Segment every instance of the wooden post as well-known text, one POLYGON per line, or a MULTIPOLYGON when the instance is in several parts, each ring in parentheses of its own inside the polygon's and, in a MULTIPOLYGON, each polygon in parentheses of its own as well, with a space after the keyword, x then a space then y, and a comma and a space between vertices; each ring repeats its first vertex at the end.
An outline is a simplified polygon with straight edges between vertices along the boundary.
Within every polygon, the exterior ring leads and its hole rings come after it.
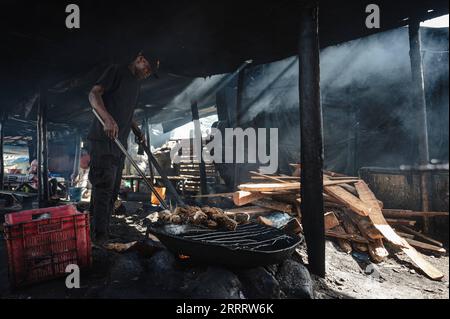
MULTIPOLYGON (((420 22, 419 20, 414 18, 410 20, 409 29, 410 55, 412 82, 412 98, 413 108, 416 113, 416 126, 419 162, 420 165, 427 165, 429 161, 428 132, 427 125, 427 113, 425 96, 424 79, 422 58, 421 49, 420 22)), ((422 211, 430 211, 430 201, 429 192, 430 176, 429 172, 422 171, 421 174, 421 197, 422 211)), ((429 232, 430 223, 428 217, 423 217, 423 226, 424 232, 429 232)))
MULTIPOLYGON (((241 115, 243 95, 244 85, 245 72, 246 68, 245 67, 239 71, 237 81, 236 107, 235 118, 235 123, 234 127, 236 128, 241 126, 241 115)), ((237 187, 240 183, 240 168, 239 164, 235 161, 234 166, 234 176, 233 181, 234 191, 238 191, 237 187)), ((234 146, 234 155, 236 158, 236 140, 233 144, 234 146)))
POLYGON ((314 1, 301 8, 300 23, 299 56, 299 82, 300 104, 301 150, 301 194, 302 200, 301 205, 302 219, 307 247, 309 266, 311 272, 316 275, 325 277, 325 247, 323 201, 323 178, 322 174, 323 162, 322 131, 322 117, 320 95, 319 37, 318 32, 318 3, 314 1))
POLYGON ((359 167, 359 146, 360 118, 361 111, 359 106, 355 105, 354 107, 353 105, 354 125, 354 148, 353 153, 354 151, 354 155, 353 164, 354 162, 353 170, 353 174, 357 176, 358 175, 359 167))
POLYGON ((194 151, 196 147, 199 152, 199 156, 198 161, 199 159, 200 180, 200 184, 201 194, 203 195, 207 194, 207 180, 205 164, 203 159, 202 152, 203 148, 202 137, 199 119, 198 107, 196 101, 192 101, 191 106, 192 118, 194 122, 194 151))
POLYGON ((46 207, 48 205, 49 193, 48 170, 48 150, 47 127, 47 106, 45 93, 41 90, 39 97, 38 103, 37 118, 37 156, 38 166, 37 170, 38 180, 38 195, 39 207, 42 208, 46 207))
POLYGON ((31 138, 32 139, 28 141, 28 149, 29 161, 29 165, 35 159, 37 159, 37 133, 33 132, 31 138))
POLYGON ((1 110, 0 115, 0 190, 4 190, 4 127, 6 120, 6 112, 1 110))

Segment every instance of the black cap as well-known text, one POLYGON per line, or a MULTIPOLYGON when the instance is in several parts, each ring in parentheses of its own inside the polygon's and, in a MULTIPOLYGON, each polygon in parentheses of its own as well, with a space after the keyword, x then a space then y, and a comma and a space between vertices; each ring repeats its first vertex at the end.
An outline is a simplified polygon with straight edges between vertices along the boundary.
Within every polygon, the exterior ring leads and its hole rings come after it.
POLYGON ((126 55, 128 63, 134 61, 137 57, 141 55, 144 56, 149 63, 152 71, 152 75, 156 78, 159 78, 158 73, 157 75, 160 65, 160 60, 154 53, 149 50, 136 48, 133 48, 129 49, 126 55))
POLYGON ((149 63, 152 71, 152 75, 156 78, 159 78, 158 73, 158 71, 160 67, 160 60, 158 56, 157 56, 153 53, 149 52, 149 50, 140 50, 138 53, 138 55, 140 55, 144 56, 149 63))

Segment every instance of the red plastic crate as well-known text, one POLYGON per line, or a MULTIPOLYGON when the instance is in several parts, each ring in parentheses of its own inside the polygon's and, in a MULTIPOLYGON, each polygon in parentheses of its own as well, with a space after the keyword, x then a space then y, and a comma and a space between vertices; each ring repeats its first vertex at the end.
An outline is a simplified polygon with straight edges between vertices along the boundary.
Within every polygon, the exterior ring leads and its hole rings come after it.
POLYGON ((78 212, 73 205, 62 206, 24 211, 5 215, 4 233, 7 245, 9 265, 9 276, 12 287, 18 287, 66 275, 65 270, 67 265, 75 264, 82 268, 89 267, 91 263, 91 248, 89 218, 89 214, 78 212))

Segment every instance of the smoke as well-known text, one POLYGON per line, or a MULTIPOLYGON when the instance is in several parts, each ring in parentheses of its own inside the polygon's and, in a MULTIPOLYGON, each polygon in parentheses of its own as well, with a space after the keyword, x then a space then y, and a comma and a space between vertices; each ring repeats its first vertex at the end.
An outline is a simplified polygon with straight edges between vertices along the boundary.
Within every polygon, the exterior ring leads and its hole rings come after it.
POLYGON ((384 81, 397 82, 401 80, 405 73, 410 71, 409 65, 408 40, 407 30, 404 28, 377 34, 348 42, 340 45, 324 49, 321 53, 321 80, 322 92, 326 98, 328 92, 355 86, 361 88, 367 88, 375 84, 379 81, 384 81))
POLYGON ((216 75, 206 78, 197 78, 192 81, 184 90, 173 98, 168 104, 165 108, 170 109, 190 109, 191 101, 196 101, 201 104, 210 102, 204 98, 209 98, 208 93, 214 91, 221 83, 225 76, 226 75, 220 74, 222 75, 216 75))
POLYGON ((250 121, 263 111, 268 112, 276 112, 293 108, 298 107, 298 57, 291 57, 286 59, 257 67, 251 69, 246 80, 243 98, 243 104, 246 111, 242 115, 242 121, 250 121))
MULTIPOLYGON (((378 85, 381 81, 395 83, 405 79, 405 75, 410 73, 407 29, 402 28, 351 41, 337 46, 328 47, 321 51, 320 59, 321 75, 321 93, 324 100, 328 97, 338 98, 348 94, 344 91, 350 87, 370 90, 370 87, 378 85)), ((244 95, 247 115, 249 121, 263 111, 272 112, 294 108, 298 108, 298 74, 299 66, 297 57, 291 57, 286 59, 265 65, 254 67, 249 71, 244 95)))
MULTIPOLYGON (((325 160, 327 155, 345 153, 348 147, 359 153, 353 164, 355 168, 368 165, 395 166, 406 163, 412 163, 416 157, 417 146, 414 138, 417 134, 416 113, 411 104, 411 71, 410 66, 408 28, 403 27, 323 49, 320 56, 321 64, 321 94, 324 118, 324 130, 325 160), (359 144, 359 150, 352 146, 347 143, 359 144), (350 131, 359 128, 358 136, 350 131)), ((271 64, 252 67, 247 70, 243 104, 243 121, 252 121, 262 112, 268 113, 273 125, 279 127, 287 127, 282 123, 277 123, 275 114, 283 112, 290 114, 298 113, 299 98, 298 87, 298 57, 291 57, 271 64)), ((442 157, 442 147, 448 144, 448 98, 436 99, 436 94, 431 94, 439 83, 448 82, 448 28, 439 33, 421 28, 426 90, 428 94, 427 105, 429 113, 429 120, 435 121, 429 124, 430 136, 434 136, 433 131, 446 133, 446 140, 440 141, 441 149, 436 151, 437 155, 442 157), (447 112, 446 119, 433 116, 435 112, 447 112)), ((298 134, 294 136, 280 136, 284 143, 298 146, 298 134)), ((335 168, 344 170, 349 160, 349 156, 340 156, 335 168)), ((440 95, 448 96, 448 88, 440 95)), ((298 129, 290 127, 289 133, 298 129)))

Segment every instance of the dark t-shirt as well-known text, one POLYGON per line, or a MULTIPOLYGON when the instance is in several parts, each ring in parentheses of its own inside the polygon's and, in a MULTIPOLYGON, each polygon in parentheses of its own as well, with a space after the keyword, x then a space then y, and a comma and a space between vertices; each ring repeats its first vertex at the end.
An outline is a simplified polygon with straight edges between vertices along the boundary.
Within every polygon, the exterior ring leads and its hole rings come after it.
MULTIPOLYGON (((116 122, 119 128, 118 137, 122 144, 127 148, 127 139, 130 133, 133 116, 139 94, 140 84, 137 78, 132 74, 127 65, 110 65, 96 83, 96 85, 100 85, 105 89, 102 97, 106 108, 116 122)), ((91 147, 95 154, 121 156, 119 148, 115 145, 114 141, 107 137, 102 126, 95 116, 87 136, 91 143, 91 147)))

